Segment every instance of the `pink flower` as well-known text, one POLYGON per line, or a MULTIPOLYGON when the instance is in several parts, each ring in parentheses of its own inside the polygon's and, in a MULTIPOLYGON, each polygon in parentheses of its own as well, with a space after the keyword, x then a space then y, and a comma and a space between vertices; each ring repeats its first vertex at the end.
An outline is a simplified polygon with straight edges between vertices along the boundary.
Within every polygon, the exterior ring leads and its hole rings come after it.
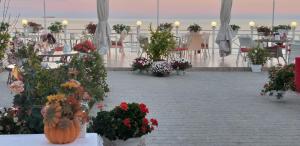
POLYGON ((21 81, 14 81, 10 86, 9 84, 9 89, 13 92, 19 94, 23 92, 24 90, 24 83, 21 81))
POLYGON ((103 110, 104 106, 104 104, 105 103, 101 102, 96 105, 99 110, 103 110))

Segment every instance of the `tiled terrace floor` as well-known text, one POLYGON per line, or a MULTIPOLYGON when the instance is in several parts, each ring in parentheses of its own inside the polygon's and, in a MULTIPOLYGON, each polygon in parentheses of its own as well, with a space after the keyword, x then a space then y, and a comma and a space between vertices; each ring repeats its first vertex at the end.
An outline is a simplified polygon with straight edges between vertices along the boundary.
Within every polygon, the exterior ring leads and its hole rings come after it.
MULTIPOLYGON (((109 109, 123 101, 132 102, 142 102, 148 105, 150 112, 149 118, 158 118, 160 128, 146 137, 147 146, 299 146, 300 140, 300 100, 299 95, 289 92, 283 100, 278 101, 273 97, 263 97, 258 94, 267 77, 266 73, 236 72, 189 72, 184 76, 173 75, 166 78, 158 78, 146 75, 142 75, 124 71, 120 72, 108 71, 108 81, 111 91, 105 99, 106 109, 109 109)), ((0 74, 0 106, 10 106, 12 98, 5 84, 7 73, 5 72, 0 74)))
POLYGON ((300 120, 299 116, 300 110, 300 98, 294 93, 288 93, 282 101, 278 101, 273 97, 263 97, 259 95, 260 90, 266 79, 267 75, 264 73, 236 72, 189 72, 184 76, 178 76, 174 75, 167 78, 158 78, 150 76, 135 74, 128 72, 109 72, 109 83, 111 91, 105 101, 109 109, 123 101, 132 102, 143 102, 148 105, 151 113, 150 117, 156 117, 159 121, 159 129, 146 137, 147 146, 299 146, 300 140, 300 120))
MULTIPOLYGON (((210 54, 205 56, 203 53, 194 55, 196 54, 191 53, 188 56, 184 57, 188 59, 191 61, 194 68, 241 68, 248 67, 248 63, 244 61, 243 60, 241 56, 238 62, 237 59, 237 54, 236 50, 234 50, 233 54, 228 56, 224 58, 224 60, 219 56, 217 48, 214 52, 214 53, 210 52, 210 54)), ((128 49, 126 49, 125 55, 123 55, 114 49, 112 47, 110 55, 106 55, 105 54, 104 59, 108 68, 129 68, 131 65, 133 60, 138 56, 136 52, 135 51, 131 51, 128 49)), ((274 65, 278 63, 277 59, 273 59, 273 61, 272 65, 274 65)), ((269 60, 269 63, 265 66, 271 66, 271 62, 269 60)), ((281 59, 280 58, 280 63, 284 63, 285 62, 281 59)))

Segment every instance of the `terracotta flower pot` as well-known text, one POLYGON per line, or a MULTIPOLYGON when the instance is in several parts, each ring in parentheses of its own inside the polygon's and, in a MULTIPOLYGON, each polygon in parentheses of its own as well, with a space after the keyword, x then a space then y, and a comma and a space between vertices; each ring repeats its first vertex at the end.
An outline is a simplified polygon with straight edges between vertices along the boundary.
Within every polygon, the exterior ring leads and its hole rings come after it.
POLYGON ((44 132, 46 137, 49 141, 50 143, 55 144, 65 144, 70 143, 76 140, 80 133, 80 124, 78 120, 74 119, 75 120, 72 120, 67 128, 64 128, 64 129, 57 126, 53 128, 54 127, 49 127, 46 123, 44 126, 44 132))

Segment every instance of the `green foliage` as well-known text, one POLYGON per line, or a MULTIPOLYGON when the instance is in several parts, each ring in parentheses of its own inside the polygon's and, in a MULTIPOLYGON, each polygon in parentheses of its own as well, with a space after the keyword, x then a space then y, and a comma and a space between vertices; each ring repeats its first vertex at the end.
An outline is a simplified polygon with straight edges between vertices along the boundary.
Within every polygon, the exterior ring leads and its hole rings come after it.
POLYGON ((273 32, 279 32, 277 31, 281 29, 284 30, 289 30, 287 31, 291 30, 291 26, 289 25, 277 25, 279 26, 274 26, 273 28, 273 32))
POLYGON ((79 81, 85 88, 93 97, 96 101, 103 100, 104 95, 105 97, 105 92, 108 92, 109 90, 108 86, 106 82, 107 73, 105 69, 102 57, 96 52, 93 52, 86 54, 81 57, 79 56, 74 57, 71 62, 68 66, 68 68, 73 68, 77 70, 79 72, 75 79, 79 81))
POLYGON ((9 29, 9 25, 10 27, 9 23, 1 22, 0 25, 0 60, 3 59, 5 52, 8 46, 9 38, 10 40, 10 35, 8 31, 9 29))
POLYGON ((230 25, 233 31, 238 31, 240 28, 240 26, 235 24, 231 25, 230 25))
POLYGON ((63 28, 63 26, 61 22, 55 22, 51 24, 48 28, 49 29, 51 33, 58 33, 62 32, 63 28))
POLYGON ((151 36, 150 41, 150 43, 148 48, 146 51, 148 56, 154 61, 158 61, 163 59, 163 57, 167 57, 168 56, 171 49, 175 48, 176 40, 175 42, 174 37, 172 33, 168 31, 158 31, 160 30, 153 31, 150 25, 151 36))
POLYGON ((147 112, 143 112, 141 109, 141 104, 133 103, 131 103, 127 105, 127 103, 123 103, 121 104, 126 104, 128 108, 127 110, 122 109, 122 106, 118 106, 113 109, 114 110, 108 111, 104 111, 98 112, 96 117, 93 117, 90 123, 89 132, 95 132, 106 138, 113 141, 116 140, 126 140, 132 138, 142 137, 142 136, 152 132, 153 129, 154 131, 154 126, 158 126, 156 124, 151 122, 146 119, 147 112), (128 124, 124 123, 124 122, 127 118, 128 122, 128 124))
POLYGON ((197 24, 192 24, 194 25, 190 25, 188 28, 188 31, 193 32, 200 32, 202 30, 201 26, 197 24))
MULTIPOLYGON (((10 129, 13 131, 7 131, 2 134, 14 133, 19 134, 28 133, 32 134, 43 133, 43 120, 42 116, 40 112, 43 104, 44 106, 47 100, 47 96, 54 94, 58 92, 61 84, 71 79, 75 79, 81 82, 81 83, 94 99, 94 101, 102 100, 106 92, 108 92, 108 86, 106 83, 106 73, 101 56, 96 52, 92 52, 83 56, 84 57, 77 56, 73 58, 70 64, 63 65, 59 68, 55 69, 46 69, 41 66, 41 59, 34 50, 33 46, 29 46, 22 49, 18 53, 24 52, 22 56, 19 54, 19 57, 28 59, 23 63, 22 71, 22 75, 24 84, 24 91, 20 94, 15 95, 13 105, 19 108, 18 112, 17 117, 23 123, 21 129, 10 129), (74 77, 69 75, 70 67, 78 71, 78 75, 74 77)), ((0 118, 0 126, 4 126, 1 122, 2 118, 0 118)))
POLYGON ((266 63, 269 58, 270 55, 269 54, 267 50, 263 48, 256 47, 256 48, 251 49, 247 55, 253 65, 262 65, 266 63))
POLYGON ((43 29, 42 25, 34 22, 28 22, 28 26, 31 28, 33 33, 37 33, 38 32, 42 29, 43 29))
POLYGON ((158 28, 159 31, 172 31, 173 27, 173 24, 171 23, 163 23, 159 25, 158 28))
POLYGON ((130 26, 129 26, 122 24, 115 24, 117 25, 113 25, 113 29, 117 34, 121 34, 125 29, 126 33, 129 33, 131 29, 130 26))
POLYGON ((270 30, 272 29, 267 26, 260 26, 258 27, 257 28, 257 32, 259 33, 263 33, 264 36, 269 36, 270 35, 272 31, 270 30))
MULTIPOLYGON (((295 65, 293 64, 289 65, 281 66, 275 66, 270 68, 269 73, 269 80, 265 85, 263 90, 262 91, 262 95, 267 94, 265 93, 270 93, 270 95, 273 95, 273 91, 285 91, 290 90, 295 91, 295 74, 294 69, 295 71, 295 65)), ((281 95, 277 95, 277 96, 279 99, 281 95)))

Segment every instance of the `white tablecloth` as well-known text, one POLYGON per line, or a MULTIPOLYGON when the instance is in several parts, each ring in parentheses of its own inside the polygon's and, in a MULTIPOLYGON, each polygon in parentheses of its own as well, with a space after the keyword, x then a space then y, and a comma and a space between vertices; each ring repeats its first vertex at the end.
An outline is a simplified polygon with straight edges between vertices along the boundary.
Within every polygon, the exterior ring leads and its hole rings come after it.
MULTIPOLYGON (((44 134, 29 134, 27 135, 0 135, 0 145, 3 146, 61 146, 63 145, 57 145, 49 143, 44 134)), ((101 137, 100 137, 96 134, 92 133, 88 133, 85 138, 78 138, 75 142, 68 144, 64 144, 63 146, 103 146, 103 142, 101 137)))

